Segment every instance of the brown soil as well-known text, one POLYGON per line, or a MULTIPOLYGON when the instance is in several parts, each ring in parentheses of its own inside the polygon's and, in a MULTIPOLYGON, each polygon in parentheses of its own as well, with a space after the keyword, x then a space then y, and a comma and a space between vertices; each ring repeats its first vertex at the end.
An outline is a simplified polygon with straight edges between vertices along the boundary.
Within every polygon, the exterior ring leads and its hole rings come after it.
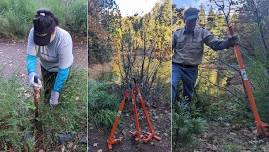
MULTIPOLYGON (((133 137, 129 133, 129 131, 134 131, 134 125, 132 109, 130 101, 127 101, 125 109, 122 114, 121 123, 118 129, 116 137, 123 136, 124 138, 123 142, 119 144, 113 146, 113 151, 116 152, 167 152, 171 151, 171 137, 170 131, 171 125, 171 117, 170 108, 169 104, 161 102, 156 102, 157 107, 153 106, 149 106, 150 108, 150 116, 152 119, 153 124, 155 129, 158 134, 162 139, 159 141, 154 140, 146 144, 139 142, 135 141, 133 137)), ((89 130, 88 135, 89 133, 89 152, 93 152, 108 151, 107 145, 106 141, 110 133, 110 129, 106 129, 96 128, 90 123, 89 130)), ((142 131, 146 131, 147 125, 144 119, 140 119, 140 123, 142 131)), ((142 117, 142 111, 139 111, 139 116, 142 117)), ((141 106, 136 106, 139 107, 141 106)))
POLYGON ((210 121, 208 124, 209 127, 207 131, 203 134, 196 137, 197 141, 197 142, 192 145, 189 146, 184 148, 180 148, 176 150, 172 150, 175 152, 255 152, 268 152, 269 150, 269 139, 263 138, 263 139, 256 137, 255 126, 247 128, 246 126, 233 125, 228 123, 224 123, 215 121, 210 121))

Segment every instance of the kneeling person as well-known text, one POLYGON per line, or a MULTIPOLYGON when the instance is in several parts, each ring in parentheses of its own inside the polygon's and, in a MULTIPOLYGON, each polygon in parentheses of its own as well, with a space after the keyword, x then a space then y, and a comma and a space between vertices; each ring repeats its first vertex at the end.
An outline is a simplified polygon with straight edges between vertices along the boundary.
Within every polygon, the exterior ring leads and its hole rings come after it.
POLYGON ((50 103, 51 106, 57 106, 61 90, 63 88, 64 84, 68 77, 71 67, 73 63, 72 44, 72 39, 69 33, 63 29, 58 26, 59 25, 58 20, 50 10, 45 9, 41 9, 37 11, 37 12, 33 20, 33 27, 30 31, 28 38, 27 51, 27 55, 26 60, 29 79, 31 85, 35 86, 34 77, 39 75, 36 73, 37 58, 41 59, 40 60, 42 77, 44 82, 45 99, 45 103, 50 103))

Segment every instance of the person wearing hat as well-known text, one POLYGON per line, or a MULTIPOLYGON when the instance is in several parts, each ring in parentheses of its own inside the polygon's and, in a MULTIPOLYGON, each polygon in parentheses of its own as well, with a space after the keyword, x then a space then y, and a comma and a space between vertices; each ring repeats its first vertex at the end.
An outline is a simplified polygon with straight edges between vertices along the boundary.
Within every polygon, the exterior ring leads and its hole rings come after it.
POLYGON ((183 93, 184 99, 180 102, 180 106, 190 111, 189 103, 192 99, 195 83, 198 76, 198 65, 201 64, 204 50, 204 43, 211 48, 216 51, 226 49, 235 45, 239 43, 239 38, 236 36, 230 37, 226 40, 220 40, 215 37, 207 30, 201 27, 196 24, 198 19, 199 10, 195 8, 189 8, 184 12, 183 19, 185 24, 184 28, 176 30, 173 34, 172 43, 173 54, 172 59, 172 100, 174 104, 176 102, 177 92, 177 87, 182 80, 183 88, 183 93))
POLYGON ((33 27, 29 32, 27 48, 27 55, 26 59, 29 82, 32 86, 36 87, 41 85, 41 81, 35 82, 33 77, 39 77, 36 71, 37 61, 38 57, 40 61, 42 77, 44 82, 44 93, 45 103, 48 103, 52 106, 57 106, 61 90, 63 88, 64 84, 68 77, 70 69, 73 63, 72 43, 72 39, 69 33, 63 29, 58 26, 59 25, 58 20, 50 10, 45 9, 41 9, 37 11, 35 16, 33 20, 33 27))

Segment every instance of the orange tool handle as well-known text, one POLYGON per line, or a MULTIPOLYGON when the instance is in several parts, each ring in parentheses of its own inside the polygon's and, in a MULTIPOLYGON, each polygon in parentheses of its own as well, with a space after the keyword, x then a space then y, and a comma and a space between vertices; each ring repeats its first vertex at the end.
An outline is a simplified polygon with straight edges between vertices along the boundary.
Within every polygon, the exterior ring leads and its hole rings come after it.
POLYGON ((120 118, 121 114, 125 104, 127 96, 128 96, 128 91, 125 91, 124 96, 119 107, 118 113, 115 120, 110 134, 109 139, 114 139, 115 134, 120 118))
MULTIPOLYGON (((40 94, 40 89, 39 88, 35 88, 34 86, 34 98, 35 112, 35 117, 38 117, 38 106, 40 94)), ((37 77, 39 76, 34 76, 34 82, 37 83, 38 83, 39 78, 37 77)))
POLYGON ((135 136, 139 138, 141 137, 141 130, 139 120, 139 118, 136 105, 136 99, 134 93, 134 89, 132 89, 131 92, 131 97, 133 109, 134 116, 135 126, 136 131, 135 134, 136 134, 135 136))
POLYGON ((147 109, 145 105, 145 102, 142 96, 141 91, 136 81, 135 80, 134 78, 135 86, 135 90, 136 88, 137 92, 141 106, 142 106, 144 114, 146 117, 146 118, 148 125, 149 128, 151 133, 155 133, 151 120, 147 109))
MULTIPOLYGON (((247 96, 248 96, 248 102, 250 106, 254 116, 256 125, 258 128, 262 126, 262 123, 257 109, 256 104, 251 87, 250 83, 249 82, 245 68, 245 67, 242 56, 241 54, 239 45, 235 45, 234 47, 234 51, 238 64, 239 62, 240 73, 241 71, 241 76, 243 80, 243 82, 247 96)), ((234 34, 234 32, 231 26, 229 26, 229 32, 232 37, 234 34)))
POLYGON ((38 117, 38 106, 40 94, 40 90, 39 89, 35 89, 34 87, 34 98, 35 112, 35 117, 38 117))

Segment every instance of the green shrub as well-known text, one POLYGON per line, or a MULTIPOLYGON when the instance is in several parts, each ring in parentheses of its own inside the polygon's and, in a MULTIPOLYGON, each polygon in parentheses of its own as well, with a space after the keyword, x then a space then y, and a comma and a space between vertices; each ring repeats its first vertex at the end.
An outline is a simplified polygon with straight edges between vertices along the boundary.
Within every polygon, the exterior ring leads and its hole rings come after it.
POLYGON ((0 22, 0 35, 10 38, 11 37, 22 37, 26 35, 30 28, 32 24, 32 20, 36 7, 33 2, 32 0, 27 1, 21 0, 8 0, 10 1, 6 1, 0 2, 4 5, 0 5, 0 9, 4 11, 0 11, 0 20, 1 20, 5 22, 0 22))
POLYGON ((87 1, 83 0, 76 0, 71 4, 69 5, 68 14, 67 16, 66 14, 65 22, 66 20, 65 27, 67 27, 71 31, 74 33, 81 34, 85 36, 87 35, 87 1))
POLYGON ((64 0, 66 1, 60 0, 39 0, 37 1, 39 2, 35 3, 38 7, 39 8, 47 8, 51 9, 54 13, 56 17, 58 17, 60 24, 60 26, 73 33, 73 34, 77 34, 86 36, 87 32, 87 0, 64 0))
POLYGON ((249 78, 253 85, 254 89, 254 97, 257 103, 258 110, 262 118, 262 120, 268 123, 269 123, 269 111, 268 113, 269 105, 269 89, 268 91, 269 85, 269 78, 268 71, 266 67, 266 65, 262 64, 260 60, 255 60, 255 62, 250 62, 250 65, 247 70, 249 78))
POLYGON ((32 26, 32 20, 34 16, 37 9, 40 8, 47 8, 53 11, 58 18, 60 22, 60 26, 64 28, 73 34, 86 36, 87 30, 87 0, 64 0, 66 1, 58 0, 26 0, 28 1, 22 0, 4 0, 0 2, 0 36, 8 38, 12 37, 13 38, 22 38, 26 36, 32 26))
POLYGON ((33 102, 26 98, 24 94, 25 90, 16 77, 14 76, 15 77, 8 78, 0 77, 0 113, 1 111, 0 118, 0 151, 9 150, 7 149, 12 147, 15 151, 20 151, 22 146, 22 138, 24 134, 28 131, 29 131, 32 126, 31 122, 30 121, 31 117, 30 112, 33 111, 34 107, 33 102))
POLYGON ((112 87, 112 83, 108 82, 90 81, 89 84, 89 101, 88 105, 89 115, 89 119, 90 123, 92 123, 97 127, 102 127, 107 128, 111 127, 113 123, 117 113, 117 110, 120 100, 116 99, 116 98, 112 93, 111 91, 112 87))
POLYGON ((192 118, 190 114, 185 112, 181 109, 175 105, 173 105, 172 118, 172 134, 173 148, 178 149, 176 148, 182 147, 186 147, 190 145, 194 142, 194 135, 198 135, 207 130, 207 124, 206 120, 203 119, 198 117, 199 118, 192 118))

